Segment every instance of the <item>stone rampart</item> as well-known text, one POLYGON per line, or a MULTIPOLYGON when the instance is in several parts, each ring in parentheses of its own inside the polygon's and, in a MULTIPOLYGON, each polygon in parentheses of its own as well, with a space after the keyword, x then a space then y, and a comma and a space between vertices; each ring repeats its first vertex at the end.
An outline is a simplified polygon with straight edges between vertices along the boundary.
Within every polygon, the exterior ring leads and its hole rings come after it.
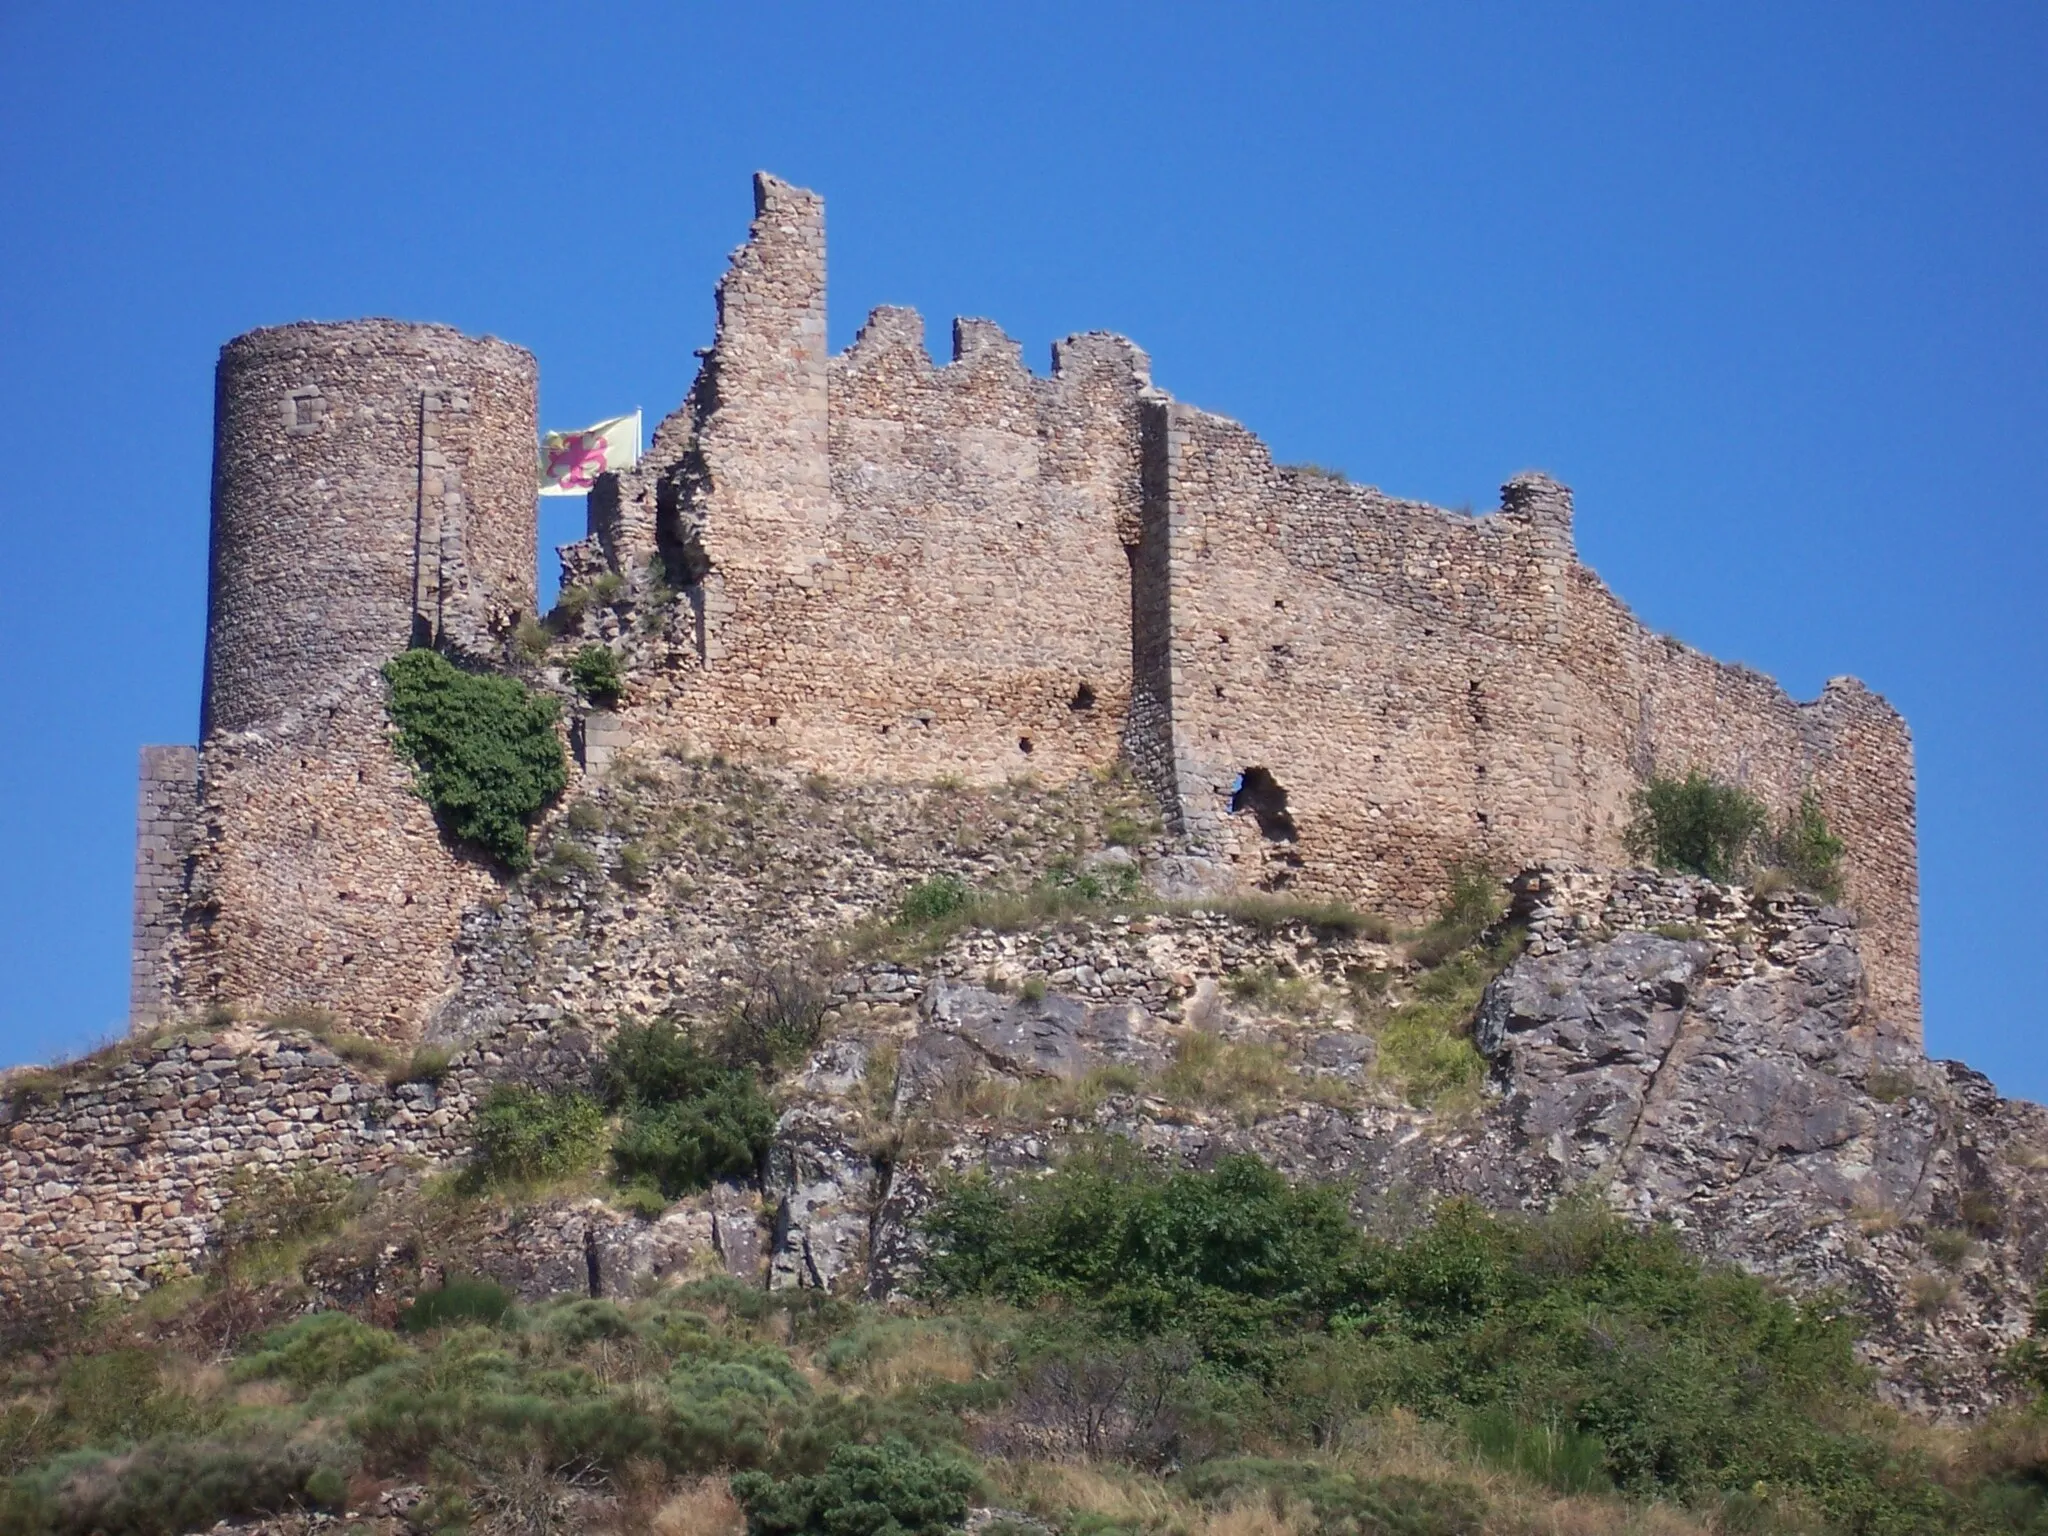
MULTIPOLYGON (((750 236, 718 286, 716 337, 681 408, 663 421, 641 466, 601 480, 565 570, 623 602, 586 623, 628 663, 624 705, 576 739, 588 766, 626 747, 724 753, 855 781, 1066 781, 1125 756, 1202 866, 1190 880, 1342 897, 1408 922, 1426 917, 1462 863, 1619 865, 1632 792, 1650 775, 1700 769, 1750 788, 1780 814, 1812 788, 1846 846, 1846 898, 1861 914, 1875 1001, 1894 1030, 1919 1036, 1917 880, 1911 743, 1895 711, 1848 679, 1809 702, 1649 631, 1575 557, 1570 491, 1541 474, 1510 480, 1498 511, 1474 518, 1281 465, 1245 427, 1169 400, 1131 342, 1095 333, 1062 341, 1042 378, 990 321, 956 321, 950 363, 935 365, 913 311, 879 308, 844 355, 827 352, 825 210, 817 194, 760 175, 750 236)), ((389 748, 374 667, 415 639, 483 655, 531 601, 533 364, 523 351, 438 328, 371 322, 258 331, 224 348, 220 377, 202 811, 183 913, 189 953, 137 964, 182 1001, 333 1007, 356 1028, 398 1039, 418 1033, 456 981, 455 937, 491 879, 444 849, 389 748)), ((138 913, 176 906, 159 885, 138 885, 138 913)))
POLYGON ((1919 1035, 1911 743, 1895 711, 1848 679, 1801 706, 1760 673, 1714 661, 1645 629, 1573 555, 1570 492, 1541 475, 1510 481, 1497 513, 1468 517, 1274 464, 1263 444, 1237 423, 1164 402, 1151 406, 1158 443, 1138 558, 1139 657, 1168 703, 1152 710, 1133 755, 1164 783, 1169 817, 1192 838, 1220 850, 1247 884, 1345 896, 1409 921, 1425 916, 1461 862, 1513 868, 1552 860, 1620 867, 1632 792, 1648 774, 1701 770, 1751 789, 1782 814, 1811 786, 1844 841, 1847 898, 1865 914, 1875 993, 1895 1029, 1919 1035))

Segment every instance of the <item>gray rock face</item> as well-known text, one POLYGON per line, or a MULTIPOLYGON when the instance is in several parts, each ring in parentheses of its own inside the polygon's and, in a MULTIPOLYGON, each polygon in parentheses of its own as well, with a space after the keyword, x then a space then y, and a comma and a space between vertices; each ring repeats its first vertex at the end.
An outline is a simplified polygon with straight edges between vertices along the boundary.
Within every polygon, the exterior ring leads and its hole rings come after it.
POLYGON ((884 1296, 906 1284, 920 1257, 916 1223, 939 1173, 1042 1168, 1074 1129, 1129 1135, 1175 1166, 1202 1167, 1233 1151, 1254 1151, 1293 1177, 1332 1181, 1352 1190, 1354 1212, 1373 1229, 1396 1232, 1451 1195, 1504 1211, 1539 1210, 1572 1193, 1592 1192, 1634 1220, 1669 1223, 1697 1253, 1776 1278, 1803 1293, 1837 1292, 1865 1317, 1865 1351, 1896 1401, 1922 1409, 1967 1415, 2001 1399, 2000 1356, 2025 1334, 2048 1243, 2048 1111, 1999 1098, 1984 1079, 1955 1064, 1930 1063, 1870 1013, 1852 918, 1837 910, 1785 900, 1736 908, 1714 925, 1670 924, 1664 932, 1545 934, 1487 990, 1472 1029, 1491 1074, 1480 1113, 1441 1119, 1374 1088, 1370 1033, 1297 1028, 1290 1049, 1299 1073, 1358 1085, 1352 1107, 1285 1093, 1248 1123, 1140 1094, 1113 1096, 1082 1123, 1019 1124, 995 1112, 935 1125, 933 1090, 968 1077, 1075 1080, 1112 1059, 1152 1068, 1164 1061, 1160 1024, 1134 1001, 1052 992, 1032 1003, 946 976, 906 980, 923 1000, 902 1049, 893 1095, 898 1119, 919 1129, 913 1147, 877 1178, 863 1178, 806 1132, 809 1166, 844 1170, 812 1181, 791 1205, 802 1250, 777 1262, 805 1274, 834 1201, 857 1185, 867 1223, 863 1289, 884 1296))

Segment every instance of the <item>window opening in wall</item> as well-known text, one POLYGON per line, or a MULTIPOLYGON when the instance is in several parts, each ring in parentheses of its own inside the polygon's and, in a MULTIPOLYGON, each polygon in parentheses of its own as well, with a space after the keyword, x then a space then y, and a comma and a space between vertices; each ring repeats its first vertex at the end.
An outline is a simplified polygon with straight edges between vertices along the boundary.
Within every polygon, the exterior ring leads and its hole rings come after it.
POLYGON ((1097 700, 1095 692, 1088 682, 1082 681, 1068 704, 1071 711, 1084 711, 1094 709, 1097 700))
POLYGON ((1033 750, 1033 741, 1029 736, 1018 737, 1018 748, 1020 752, 1029 755, 1033 750))
POLYGON ((1249 811, 1254 817, 1262 836, 1275 842, 1294 842, 1297 837, 1296 827, 1287 809, 1287 792, 1264 766, 1250 766, 1241 771, 1231 796, 1229 810, 1234 815, 1249 811))
POLYGON ((304 427, 313 425, 317 422, 318 412, 318 397, 307 395, 294 396, 293 403, 294 425, 304 427))

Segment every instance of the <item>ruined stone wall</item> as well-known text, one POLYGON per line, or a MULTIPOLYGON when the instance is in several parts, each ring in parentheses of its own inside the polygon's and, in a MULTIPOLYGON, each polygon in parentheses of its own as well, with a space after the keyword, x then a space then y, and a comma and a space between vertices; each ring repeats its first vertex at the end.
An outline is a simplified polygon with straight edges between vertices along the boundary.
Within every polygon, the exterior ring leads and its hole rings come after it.
POLYGON ((1894 1027, 1918 1036, 1917 913, 1910 745, 1895 712, 1859 686, 1841 681, 1810 706, 1793 703, 1773 681, 1650 634, 1572 555, 1570 493, 1540 475, 1510 482, 1498 513, 1476 519, 1273 465, 1262 443, 1237 424, 1177 405, 1160 406, 1164 494, 1148 499, 1140 569, 1165 561, 1165 603, 1153 603, 1139 651, 1170 649, 1171 727, 1140 750, 1172 763, 1170 810, 1189 834, 1219 850, 1249 883, 1345 896, 1409 921, 1427 915, 1459 862, 1479 859, 1496 868, 1558 861, 1620 866, 1630 795, 1645 775, 1701 769, 1752 790, 1781 813, 1811 784, 1848 847, 1847 898, 1864 913, 1874 991, 1894 1027))
POLYGON ((1058 345, 1050 378, 1032 376, 1013 342, 987 321, 957 321, 950 364, 934 367, 914 311, 878 309, 845 355, 827 360, 822 349, 825 277, 822 208, 814 195, 761 179, 754 232, 721 286, 719 335, 691 397, 688 420, 663 423, 648 465, 597 500, 592 529, 626 569, 649 554, 649 536, 704 576, 674 615, 665 666, 645 694, 655 728, 730 750, 769 753, 833 773, 907 779, 954 773, 985 781, 1027 771, 1058 780, 1114 759, 1128 696, 1130 629, 1124 545, 1137 531, 1137 401, 1149 383, 1144 355, 1119 338, 1080 335, 1058 345))
POLYGON ((366 670, 351 682, 251 732, 215 735, 202 754, 199 837, 195 852, 179 998, 188 1017, 220 1003, 257 1017, 301 1007, 334 1011, 356 1032, 392 1040, 417 1039, 432 1008, 455 982, 452 949, 464 909, 497 889, 499 877, 479 858, 450 851, 414 785, 413 769, 395 755, 380 675, 366 670))
POLYGON ((202 1268, 245 1164, 291 1172, 316 1166, 349 1180, 369 1179, 407 1164, 444 1161, 468 1154, 472 1111, 493 1081, 506 1078, 552 1084, 586 1078, 588 1039, 570 1029, 539 1037, 515 1026, 454 1055, 436 1081, 391 1081, 378 1069, 340 1058, 317 1038, 293 1029, 192 1030, 116 1047, 104 1056, 0 1088, 0 1306, 22 1286, 54 1283, 134 1296, 165 1278, 202 1268))
POLYGON ((140 755, 131 955, 130 1024, 140 1028, 170 1017, 175 1010, 177 951, 183 928, 186 880, 196 832, 198 753, 190 746, 144 746, 140 755))

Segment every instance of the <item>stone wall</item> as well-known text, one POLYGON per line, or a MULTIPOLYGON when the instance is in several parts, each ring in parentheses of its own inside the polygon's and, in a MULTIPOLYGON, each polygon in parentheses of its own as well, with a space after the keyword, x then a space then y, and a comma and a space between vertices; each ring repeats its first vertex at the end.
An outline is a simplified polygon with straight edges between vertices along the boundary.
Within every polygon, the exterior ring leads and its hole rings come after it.
POLYGON ((373 670, 251 732, 217 734, 201 754, 200 811, 178 997, 187 1018, 223 1003, 256 1017, 304 1007, 333 1011, 355 1032, 393 1040, 417 1039, 432 1009, 455 983, 452 947, 464 911, 498 889, 501 878, 482 858, 449 849, 414 785, 414 770, 395 753, 381 677, 373 670))
POLYGON ((366 1034, 412 1038, 451 981, 449 949, 462 909, 493 887, 490 872, 446 849, 391 745, 378 668, 411 643, 432 643, 482 659, 502 653, 504 634, 534 606, 536 363, 522 348, 441 327, 372 320, 255 330, 223 347, 217 378, 211 581, 196 826, 179 891, 156 866, 138 864, 137 910, 184 929, 175 946, 137 936, 138 1021, 200 1013, 218 1003, 265 1013, 296 1007, 332 1009, 366 1034))
POLYGON ((203 1267, 218 1241, 221 1215, 237 1196, 239 1171, 252 1164, 289 1173, 315 1166, 346 1180, 367 1180, 468 1155, 473 1109, 496 1080, 554 1085, 588 1080, 590 1040, 575 1029, 532 1030, 510 1025, 457 1052, 434 1081, 393 1081, 384 1069, 340 1056, 319 1038, 297 1029, 232 1027, 139 1037, 85 1062, 0 1085, 0 1304, 23 1284, 80 1282, 93 1291, 136 1295, 159 1281, 203 1267))
POLYGON ((759 177, 755 229, 719 288, 719 332, 684 411, 660 428, 647 464, 593 498, 593 533, 626 571, 661 552, 690 592, 672 618, 663 664, 638 693, 648 730, 734 751, 789 756, 827 772, 900 779, 959 773, 983 781, 1028 771, 1059 780, 1114 758, 1129 689, 1130 609, 1123 547, 1137 529, 1136 408, 1149 383, 1145 356, 1119 337, 1075 336, 1057 346, 1050 378, 1032 376, 1012 341, 986 320, 956 321, 949 365, 934 367, 914 311, 879 308, 844 356, 824 355, 825 261, 822 206, 815 195, 759 177))
POLYGON ((1749 788, 1782 813, 1811 785, 1846 844, 1847 898, 1865 914, 1875 994, 1897 1030, 1919 1036, 1916 879, 1911 744, 1895 711, 1853 681, 1837 679, 1815 703, 1799 705, 1761 673, 1722 664, 1645 629, 1573 556, 1570 492, 1542 475, 1511 480, 1496 514, 1473 518, 1273 464, 1266 447, 1240 425, 1181 405, 1153 404, 1163 463, 1146 501, 1138 651, 1171 695, 1134 755, 1171 772, 1166 804, 1173 823, 1230 859, 1247 884, 1345 896, 1404 920, 1420 920, 1440 897, 1454 866, 1477 859, 1499 869, 1557 860, 1619 867, 1632 790, 1649 774, 1701 770, 1749 788))
MULTIPOLYGON (((1192 851, 1190 888, 1225 883, 1343 897, 1409 922, 1426 917, 1460 863, 1618 865, 1631 794, 1647 775, 1699 768, 1750 788, 1781 813, 1811 786, 1847 847, 1847 897, 1863 919, 1874 998, 1893 1029, 1919 1037, 1917 879, 1911 744, 1895 711, 1849 679, 1797 704, 1767 678, 1649 633, 1574 555, 1570 492, 1541 474, 1511 480, 1496 513, 1472 518, 1276 464, 1253 433, 1154 390, 1144 353, 1113 335, 1068 337, 1041 378, 990 321, 956 321, 950 363, 934 365, 913 311, 879 308, 844 355, 827 354, 824 208, 817 194, 760 175, 750 236, 719 285, 717 334, 682 407, 661 424, 641 466, 601 480, 565 571, 625 593, 579 622, 628 662, 624 706, 578 748, 593 763, 627 747, 722 753, 860 781, 1069 781, 1125 757, 1192 851)), ((438 328, 374 321, 255 332, 224 348, 219 382, 203 832, 189 890, 182 1001, 333 1006, 363 1030, 416 1033, 453 983, 453 936, 491 882, 443 850, 387 746, 373 668, 413 637, 485 655, 531 601, 533 364, 523 351, 438 328)))
POLYGON ((139 1028, 170 1018, 176 1011, 178 949, 184 926, 185 892, 196 827, 198 752, 190 746, 145 746, 140 757, 131 954, 130 1022, 139 1028))

